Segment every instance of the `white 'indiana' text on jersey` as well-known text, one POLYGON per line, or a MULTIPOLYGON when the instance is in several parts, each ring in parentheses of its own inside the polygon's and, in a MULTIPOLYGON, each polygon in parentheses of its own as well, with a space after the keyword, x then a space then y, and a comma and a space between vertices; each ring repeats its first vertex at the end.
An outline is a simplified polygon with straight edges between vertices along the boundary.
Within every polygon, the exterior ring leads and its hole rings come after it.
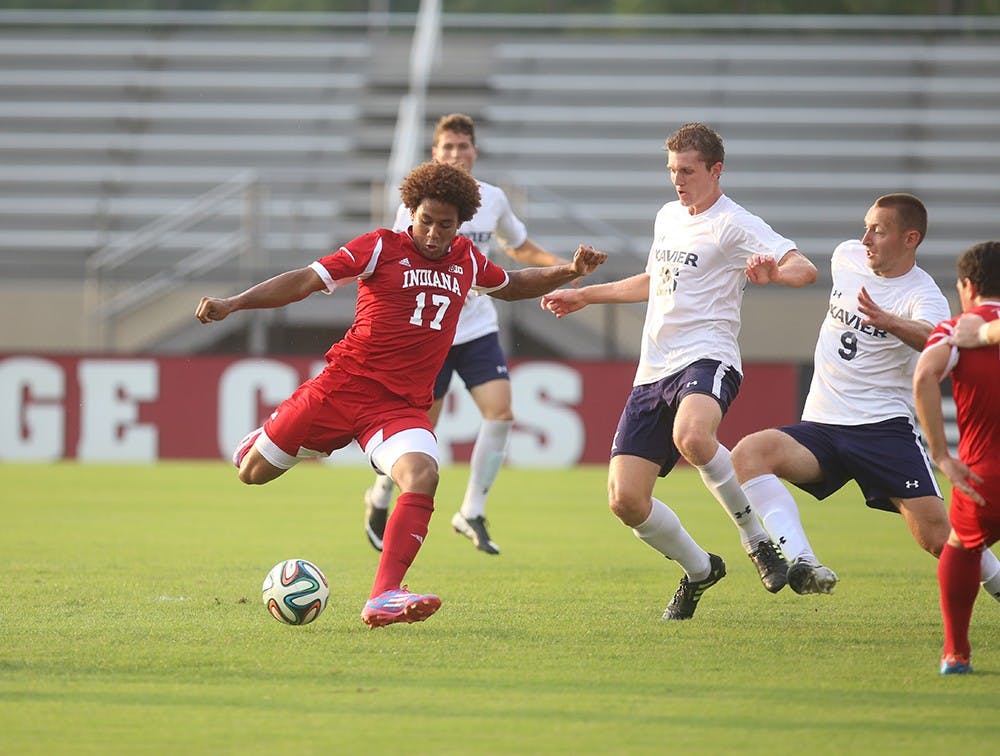
POLYGON ((842 242, 834 251, 831 262, 832 288, 828 310, 821 326, 814 357, 814 373, 802 416, 802 420, 843 425, 861 425, 901 417, 913 419, 912 380, 919 352, 889 333, 864 324, 866 318, 858 310, 858 296, 863 286, 879 307, 902 318, 935 324, 950 317, 948 302, 931 277, 916 265, 903 276, 888 278, 875 275, 868 266, 866 248, 859 240, 842 242))
POLYGON ((716 359, 742 372, 738 340, 741 301, 746 284, 745 267, 750 255, 760 254, 779 260, 797 245, 773 231, 764 221, 723 195, 708 210, 692 216, 677 200, 661 207, 655 219, 653 240, 646 267, 650 277, 648 302, 639 362, 634 385, 650 384, 681 370, 699 359, 716 359))
MULTIPOLYGON (((522 221, 513 213, 509 200, 501 188, 483 182, 477 182, 480 190, 481 204, 474 217, 459 227, 458 233, 470 239, 486 258, 495 260, 491 243, 494 236, 506 247, 513 248, 521 246, 527 238, 527 231, 522 221)), ((463 344, 498 330, 498 316, 493 300, 487 296, 478 296, 475 292, 471 292, 462 308, 453 344, 463 344)), ((401 204, 397 212, 392 230, 404 233, 412 223, 408 209, 401 204)))

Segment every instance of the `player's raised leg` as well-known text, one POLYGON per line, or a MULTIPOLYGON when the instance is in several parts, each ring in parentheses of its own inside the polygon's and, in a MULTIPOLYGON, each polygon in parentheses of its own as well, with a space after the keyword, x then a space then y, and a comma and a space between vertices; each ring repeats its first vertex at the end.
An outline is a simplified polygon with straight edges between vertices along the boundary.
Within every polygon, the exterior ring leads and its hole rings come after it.
POLYGON ((832 593, 838 581, 836 574, 819 562, 803 528, 795 500, 777 475, 789 480, 804 481, 818 480, 822 474, 818 462, 811 452, 786 433, 776 429, 768 429, 748 436, 741 440, 733 450, 732 460, 739 480, 743 481, 742 489, 771 539, 782 551, 789 564, 787 578, 792 590, 799 594, 832 593))
POLYGON ((296 464, 299 460, 283 451, 269 438, 263 428, 259 428, 246 435, 234 451, 233 460, 238 469, 238 475, 241 482, 251 485, 261 485, 274 480, 296 464))
POLYGON ((740 533, 741 543, 754 565, 765 588, 774 594, 785 586, 788 564, 775 548, 738 482, 729 450, 717 441, 716 432, 723 415, 718 401, 714 395, 697 393, 684 396, 678 409, 673 432, 674 442, 681 454, 697 468, 706 487, 724 509, 740 533))

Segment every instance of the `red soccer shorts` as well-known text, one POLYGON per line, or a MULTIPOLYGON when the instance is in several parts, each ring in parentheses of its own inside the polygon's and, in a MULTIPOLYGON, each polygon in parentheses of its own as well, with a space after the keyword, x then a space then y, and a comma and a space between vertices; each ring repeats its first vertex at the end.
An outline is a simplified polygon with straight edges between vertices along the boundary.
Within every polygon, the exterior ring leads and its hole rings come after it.
POLYGON ((983 484, 973 484, 976 489, 987 501, 986 506, 980 506, 955 487, 952 492, 950 511, 949 515, 952 527, 965 549, 974 550, 990 546, 1000 540, 1000 480, 987 478, 983 484))
POLYGON ((305 382, 280 404, 263 426, 267 436, 274 444, 291 457, 310 457, 319 453, 327 455, 356 439, 364 449, 371 437, 380 431, 386 439, 403 430, 421 428, 433 433, 426 409, 413 406, 374 380, 348 374, 330 364, 317 376, 305 382))

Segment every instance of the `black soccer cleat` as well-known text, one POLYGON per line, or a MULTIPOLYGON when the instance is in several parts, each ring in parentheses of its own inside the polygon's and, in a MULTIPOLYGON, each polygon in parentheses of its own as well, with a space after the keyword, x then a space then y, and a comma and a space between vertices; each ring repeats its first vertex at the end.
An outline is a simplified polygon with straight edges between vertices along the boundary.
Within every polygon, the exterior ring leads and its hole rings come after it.
POLYGON ((756 568, 764 586, 770 593, 778 593, 787 583, 788 563, 784 557, 770 541, 763 541, 747 554, 756 568))
POLYGON ((476 548, 488 554, 495 555, 499 554, 500 550, 496 543, 492 541, 486 528, 485 518, 481 516, 469 518, 464 517, 460 511, 453 516, 451 523, 454 531, 472 540, 476 548))
POLYGON ((797 557, 788 569, 787 576, 787 583, 796 594, 832 594, 838 581, 837 575, 830 569, 820 564, 815 564, 797 557))
POLYGON ((684 620, 692 618, 701 597, 705 590, 713 586, 726 575, 726 567, 723 559, 719 556, 709 553, 710 567, 710 574, 705 578, 698 581, 691 581, 686 574, 682 577, 678 588, 662 616, 662 620, 684 620))

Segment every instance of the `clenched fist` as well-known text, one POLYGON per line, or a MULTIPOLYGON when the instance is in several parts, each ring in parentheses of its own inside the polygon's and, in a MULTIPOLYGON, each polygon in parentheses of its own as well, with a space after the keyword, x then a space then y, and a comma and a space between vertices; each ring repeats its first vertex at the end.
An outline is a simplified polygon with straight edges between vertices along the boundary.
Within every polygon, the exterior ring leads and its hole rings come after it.
POLYGON ((202 297, 195 313, 195 317, 202 323, 208 323, 214 321, 221 321, 231 313, 233 309, 228 303, 229 300, 209 297, 202 297))

